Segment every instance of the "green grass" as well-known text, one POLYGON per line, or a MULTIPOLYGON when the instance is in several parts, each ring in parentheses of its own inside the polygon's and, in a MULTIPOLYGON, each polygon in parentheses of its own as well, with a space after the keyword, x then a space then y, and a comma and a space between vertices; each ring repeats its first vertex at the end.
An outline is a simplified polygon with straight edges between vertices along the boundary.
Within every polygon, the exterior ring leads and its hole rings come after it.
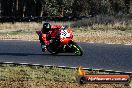
MULTIPOLYGON (((0 67, 0 80, 42 80, 51 81, 66 82, 76 82, 76 78, 78 74, 78 73, 77 69, 70 69, 62 68, 52 67, 48 67, 32 66, 21 65, 7 64, 1 64, 0 67)), ((90 71, 86 70, 86 74, 108 74, 110 73, 102 72, 90 71)))
POLYGON ((1 65, 0 68, 0 80, 41 80, 52 81, 67 82, 75 82, 75 78, 76 79, 75 77, 76 71, 75 69, 65 69, 53 67, 44 67, 34 66, 30 66, 18 65, 20 66, 13 65, 9 65, 3 64, 5 65, 1 65))
MULTIPOLYGON (((45 86, 53 86, 51 87, 45 87, 48 88, 53 88, 58 85, 59 86, 59 83, 63 83, 60 85, 62 86, 64 82, 65 83, 77 83, 76 78, 78 75, 77 69, 68 69, 64 68, 50 67, 31 66, 22 65, 6 64, 0 64, 0 88, 2 87, 3 88, 4 86, 14 88, 15 86, 19 86, 19 88, 22 87, 29 88, 29 86, 36 86, 38 88, 42 86, 42 85, 45 86), (44 85, 43 83, 44 81, 44 85)), ((131 88, 128 86, 131 86, 132 84, 131 82, 130 85, 118 84, 109 84, 109 87, 110 85, 112 86, 116 86, 114 87, 110 87, 112 88, 119 88, 123 86, 123 87, 124 88, 124 86, 126 86, 125 88, 131 88)), ((112 73, 104 72, 90 71, 86 70, 86 74, 114 74, 112 73)), ((70 88, 73 87, 71 88, 75 87, 75 84, 69 84, 71 85, 70 88)), ((91 84, 91 86, 96 86, 98 85, 96 84, 91 84)), ((100 84, 97 86, 101 85, 103 86, 103 84, 100 84)), ((62 87, 58 87, 61 88, 62 88, 62 87)), ((66 86, 65 84, 64 86, 66 86)), ((87 88, 86 86, 85 88, 87 88)), ((105 86, 104 88, 106 88, 105 86)))
POLYGON ((25 34, 29 34, 34 32, 28 29, 26 30, 19 30, 15 29, 17 30, 7 31, 9 30, 5 31, 7 30, 3 31, 0 31, 0 34, 3 35, 14 35, 25 34))

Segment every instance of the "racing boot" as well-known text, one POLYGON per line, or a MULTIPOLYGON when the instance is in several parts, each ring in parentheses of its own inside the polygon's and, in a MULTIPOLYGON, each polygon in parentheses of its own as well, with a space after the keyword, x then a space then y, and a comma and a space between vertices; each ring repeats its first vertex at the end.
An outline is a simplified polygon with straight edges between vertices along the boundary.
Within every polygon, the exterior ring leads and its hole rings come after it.
POLYGON ((41 45, 42 51, 43 52, 44 52, 48 49, 46 49, 46 45, 41 45))

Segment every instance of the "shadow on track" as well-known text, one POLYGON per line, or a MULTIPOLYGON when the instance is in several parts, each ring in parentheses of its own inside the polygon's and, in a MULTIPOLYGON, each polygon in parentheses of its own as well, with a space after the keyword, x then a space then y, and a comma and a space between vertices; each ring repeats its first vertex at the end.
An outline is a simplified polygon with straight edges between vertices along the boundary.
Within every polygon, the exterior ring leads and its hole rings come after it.
MULTIPOLYGON (((44 54, 39 54, 27 53, 0 53, 0 55, 4 55, 11 56, 25 56, 34 55, 32 56, 36 55, 35 56, 39 55, 43 55, 44 54)), ((48 54, 47 53, 47 55, 48 55, 48 54)))
POLYGON ((12 56, 42 56, 40 55, 47 56, 75 56, 77 55, 67 54, 55 54, 55 55, 44 53, 37 54, 36 52, 36 54, 32 53, 0 53, 0 57, 1 55, 12 56))
MULTIPOLYGON (((60 54, 57 54, 57 55, 52 55, 52 56, 58 56, 58 57, 61 57, 61 56, 63 57, 66 56, 66 57, 69 56, 69 57, 75 57, 76 55, 63 55, 61 54, 61 55, 60 54)), ((50 54, 51 55, 51 54, 50 54)))

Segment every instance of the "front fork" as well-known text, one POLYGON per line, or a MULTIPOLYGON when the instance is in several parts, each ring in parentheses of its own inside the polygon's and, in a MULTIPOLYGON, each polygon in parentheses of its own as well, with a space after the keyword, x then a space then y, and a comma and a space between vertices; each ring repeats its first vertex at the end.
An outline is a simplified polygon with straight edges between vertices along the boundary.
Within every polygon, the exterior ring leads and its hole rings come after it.
POLYGON ((63 50, 64 52, 68 52, 73 53, 73 44, 74 42, 73 41, 69 41, 69 43, 68 44, 63 46, 63 50))

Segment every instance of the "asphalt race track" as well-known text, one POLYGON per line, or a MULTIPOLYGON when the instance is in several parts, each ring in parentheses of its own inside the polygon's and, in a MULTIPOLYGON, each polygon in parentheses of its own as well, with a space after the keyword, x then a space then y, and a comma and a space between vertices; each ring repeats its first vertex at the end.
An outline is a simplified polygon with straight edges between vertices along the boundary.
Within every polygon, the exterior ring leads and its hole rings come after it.
POLYGON ((37 64, 48 65, 54 65, 69 66, 73 66, 75 67, 80 65, 87 68, 100 69, 111 70, 128 72, 132 72, 132 46, 130 45, 116 45, 98 44, 81 43, 77 43, 83 48, 84 52, 84 55, 82 56, 76 56, 73 54, 68 54, 62 53, 54 56, 49 53, 42 53, 41 50, 40 45, 38 41, 24 41, 12 40, 14 41, 8 40, 9 41, 1 40, 0 43, 0 62, 6 62, 25 63, 37 64))

